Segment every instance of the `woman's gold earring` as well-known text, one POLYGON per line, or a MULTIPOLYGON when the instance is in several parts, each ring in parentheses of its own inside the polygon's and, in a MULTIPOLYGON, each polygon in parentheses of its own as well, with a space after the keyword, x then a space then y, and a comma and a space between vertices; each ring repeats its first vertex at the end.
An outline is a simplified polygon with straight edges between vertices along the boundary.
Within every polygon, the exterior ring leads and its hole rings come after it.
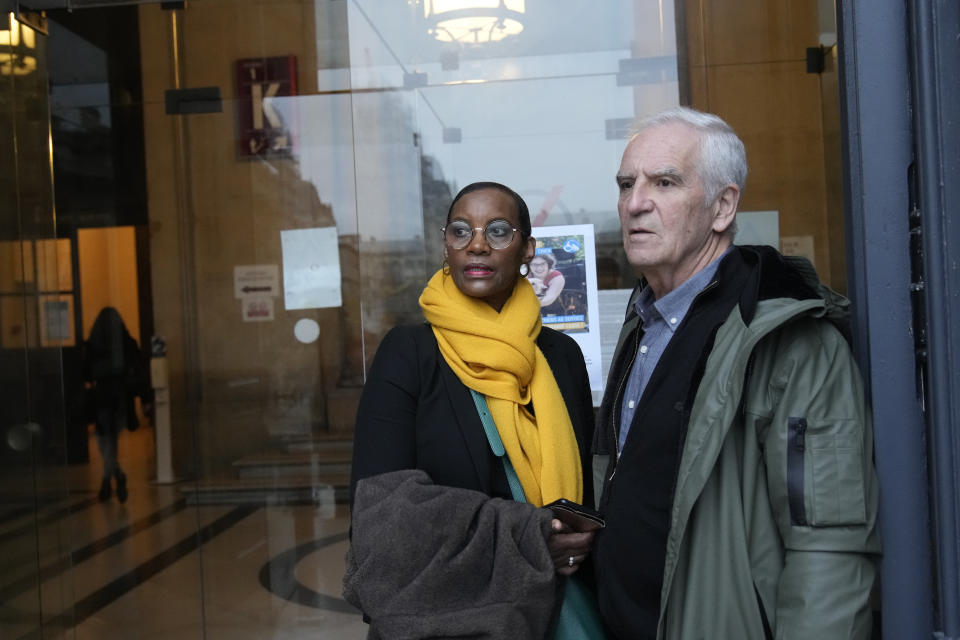
POLYGON ((529 271, 529 267, 526 263, 522 263, 520 266, 519 272, 521 276, 526 277, 529 271))
POLYGON ((442 271, 445 275, 449 275, 450 271, 450 268, 445 257, 441 265, 441 269, 442 271))

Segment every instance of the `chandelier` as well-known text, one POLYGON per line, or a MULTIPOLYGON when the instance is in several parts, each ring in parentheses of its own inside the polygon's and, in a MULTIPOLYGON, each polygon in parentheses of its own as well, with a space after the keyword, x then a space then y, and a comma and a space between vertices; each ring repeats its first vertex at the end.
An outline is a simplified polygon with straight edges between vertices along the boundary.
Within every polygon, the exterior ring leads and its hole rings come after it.
POLYGON ((0 75, 27 75, 37 68, 35 33, 33 29, 20 23, 11 11, 7 16, 7 20, 0 19, 0 75))
POLYGON ((520 33, 523 29, 522 19, 525 12, 525 0, 423 0, 425 17, 429 26, 429 33, 441 42, 455 42, 463 44, 480 44, 501 40, 509 36, 520 33))

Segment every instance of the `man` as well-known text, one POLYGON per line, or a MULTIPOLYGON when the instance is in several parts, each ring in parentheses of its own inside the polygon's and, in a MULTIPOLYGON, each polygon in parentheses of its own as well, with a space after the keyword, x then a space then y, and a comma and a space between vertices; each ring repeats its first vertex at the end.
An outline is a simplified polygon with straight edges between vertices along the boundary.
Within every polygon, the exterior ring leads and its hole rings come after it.
POLYGON ((877 494, 869 413, 858 371, 841 330, 846 301, 818 283, 809 261, 784 257, 769 247, 733 246, 734 220, 747 173, 744 145, 729 126, 716 116, 678 107, 640 122, 624 153, 617 177, 624 250, 641 280, 630 301, 599 414, 593 446, 604 474, 600 505, 608 525, 595 541, 593 555, 601 611, 612 633, 619 639, 867 639, 871 628, 869 597, 875 574, 877 494))

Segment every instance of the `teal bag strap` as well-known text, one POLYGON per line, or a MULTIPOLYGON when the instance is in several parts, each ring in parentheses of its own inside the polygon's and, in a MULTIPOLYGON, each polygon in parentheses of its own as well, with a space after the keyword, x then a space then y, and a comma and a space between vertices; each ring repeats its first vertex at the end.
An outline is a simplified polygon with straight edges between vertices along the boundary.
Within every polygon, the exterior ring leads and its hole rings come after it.
MULTIPOLYGON (((594 596, 581 581, 572 576, 564 581, 564 595, 557 621, 551 640, 603 640, 606 636, 603 623, 594 596)), ((502 460, 513 498, 518 502, 527 502, 522 486, 504 447, 484 396, 471 388, 470 390, 490 446, 495 455, 502 460)))
POLYGON ((495 423, 490 412, 484 396, 471 388, 470 390, 489 443, 495 455, 502 460, 513 498, 518 502, 526 502, 525 494, 518 477, 506 452, 495 423))

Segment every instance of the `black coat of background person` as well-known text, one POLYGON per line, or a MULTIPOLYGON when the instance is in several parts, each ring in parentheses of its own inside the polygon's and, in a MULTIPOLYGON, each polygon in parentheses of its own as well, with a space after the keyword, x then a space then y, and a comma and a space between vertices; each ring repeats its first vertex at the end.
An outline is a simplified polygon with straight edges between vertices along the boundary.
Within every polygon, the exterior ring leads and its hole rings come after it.
POLYGON ((112 307, 105 307, 99 313, 83 346, 83 365, 84 379, 94 383, 93 388, 88 390, 88 398, 85 419, 95 422, 97 433, 103 435, 115 435, 124 428, 135 430, 138 424, 135 403, 136 395, 145 403, 152 402, 153 392, 150 384, 148 363, 138 344, 129 333, 118 311, 112 307))
MULTIPOLYGON (((441 354, 430 324, 396 326, 384 337, 369 372, 360 403, 356 425, 351 483, 351 503, 358 480, 390 471, 421 468, 437 484, 481 491, 493 497, 512 499, 502 462, 492 453, 469 389, 458 379, 441 354)), ((573 338, 543 326, 536 341, 552 370, 567 407, 576 436, 583 471, 584 503, 593 505, 593 494, 590 451, 594 421, 589 382, 579 347, 573 338)))

